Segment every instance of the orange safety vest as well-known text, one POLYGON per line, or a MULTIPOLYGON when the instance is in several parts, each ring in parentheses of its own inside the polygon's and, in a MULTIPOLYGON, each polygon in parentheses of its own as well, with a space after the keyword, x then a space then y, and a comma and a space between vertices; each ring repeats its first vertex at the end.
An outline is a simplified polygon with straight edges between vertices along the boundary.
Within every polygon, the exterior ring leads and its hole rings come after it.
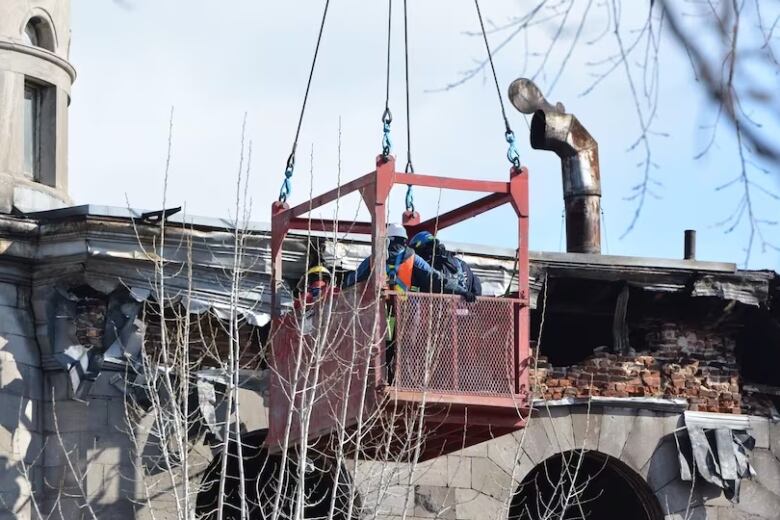
POLYGON ((410 255, 407 259, 403 260, 404 251, 398 253, 392 263, 388 262, 387 267, 387 283, 390 288, 402 294, 408 292, 412 286, 412 279, 414 264, 414 254, 410 255))

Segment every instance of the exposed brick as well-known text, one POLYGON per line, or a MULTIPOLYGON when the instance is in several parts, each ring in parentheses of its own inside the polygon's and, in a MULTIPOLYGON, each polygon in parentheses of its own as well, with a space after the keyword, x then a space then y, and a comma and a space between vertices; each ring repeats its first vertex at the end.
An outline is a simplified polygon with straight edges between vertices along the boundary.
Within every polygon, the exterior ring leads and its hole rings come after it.
POLYGON ((565 397, 607 396, 612 397, 683 397, 689 399, 691 410, 715 411, 725 413, 742 413, 764 409, 766 405, 758 398, 752 397, 745 403, 740 392, 740 379, 734 349, 736 344, 732 332, 720 330, 703 330, 697 326, 684 323, 657 322, 645 324, 647 349, 630 356, 618 355, 607 351, 605 347, 594 349, 593 354, 575 365, 564 367, 551 366, 547 358, 543 356, 538 357, 537 369, 531 373, 531 382, 538 394, 546 399, 558 399, 565 397))

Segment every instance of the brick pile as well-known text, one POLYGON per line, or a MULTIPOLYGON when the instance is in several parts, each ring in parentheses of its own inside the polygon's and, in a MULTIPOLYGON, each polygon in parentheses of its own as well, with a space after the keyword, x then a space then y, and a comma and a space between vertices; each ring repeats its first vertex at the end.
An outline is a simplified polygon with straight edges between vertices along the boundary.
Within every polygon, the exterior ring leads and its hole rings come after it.
POLYGON ((736 362, 734 336, 720 331, 711 331, 676 323, 664 322, 651 324, 645 338, 648 348, 642 352, 625 355, 612 354, 606 346, 595 349, 592 355, 575 365, 566 367, 552 366, 545 356, 539 356, 535 370, 531 370, 531 384, 537 394, 551 400, 573 397, 603 396, 610 397, 642 397, 687 398, 691 410, 727 413, 741 413, 740 381, 736 362))

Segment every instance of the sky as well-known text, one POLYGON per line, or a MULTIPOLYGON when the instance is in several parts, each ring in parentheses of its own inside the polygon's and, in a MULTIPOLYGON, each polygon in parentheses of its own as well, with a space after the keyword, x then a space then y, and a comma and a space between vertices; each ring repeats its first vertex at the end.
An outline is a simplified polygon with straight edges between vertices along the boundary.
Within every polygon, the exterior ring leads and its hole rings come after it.
MULTIPOLYGON (((170 112, 174 109, 172 155, 165 206, 183 205, 189 215, 225 217, 234 216, 243 119, 246 113, 246 141, 252 143, 249 188, 253 221, 270 221, 270 204, 276 199, 294 135, 322 11, 323 1, 264 2, 245 0, 218 3, 201 0, 123 0, 119 2, 73 0, 71 60, 78 72, 70 107, 70 191, 75 202, 157 209, 163 206, 163 184, 170 112)), ((738 167, 737 146, 727 127, 722 127, 710 152, 700 159, 694 158, 707 142, 714 111, 698 88, 685 55, 668 40, 662 42, 658 113, 651 142, 655 196, 647 199, 635 228, 621 239, 636 209, 636 201, 626 200, 643 175, 641 147, 631 148, 639 134, 639 125, 624 75, 613 74, 586 96, 581 95, 594 80, 593 62, 609 54, 611 42, 577 46, 551 93, 553 74, 539 76, 538 83, 552 101, 562 101, 599 142, 603 197, 602 253, 681 259, 684 229, 697 229, 697 258, 743 264, 749 229, 744 222, 728 234, 720 223, 730 215, 742 196, 738 188, 715 189, 733 178, 738 167)), ((440 91, 486 55, 482 40, 467 33, 479 29, 473 3, 467 0, 410 2, 409 23, 411 146, 416 172, 465 178, 506 180, 509 170, 498 98, 491 79, 482 74, 454 89, 440 91)), ((331 4, 299 141, 291 202, 295 204, 372 170, 381 146, 381 117, 384 106, 387 2, 333 0, 331 4)), ((564 249, 560 163, 551 152, 531 150, 528 140, 529 121, 505 100, 523 164, 530 169, 531 250, 560 251, 564 249)), ((406 133, 401 2, 394 2, 390 97, 393 149, 401 169, 406 153, 406 133)), ((443 239, 493 246, 516 247, 514 214, 507 206, 447 231, 443 239)), ((502 48, 495 60, 502 96, 513 79, 531 74, 544 56, 525 53, 519 42, 502 48)), ((416 209, 426 218, 470 200, 467 194, 416 190, 416 209)), ((519 0, 482 1, 484 17, 499 24, 523 8, 519 0)), ((755 247, 747 267, 780 270, 780 253, 755 247)), ((758 195, 753 205, 763 218, 772 219, 780 212, 780 202, 758 195)), ((522 35, 532 48, 552 37, 548 27, 535 27, 522 35)), ((402 186, 391 196, 391 220, 399 220, 404 207, 402 186)), ((360 211, 356 200, 345 200, 338 210, 344 219, 360 211)), ((765 227, 766 238, 780 244, 780 229, 765 227)), ((768 188, 777 190, 779 175, 765 181, 768 188)), ((643 15, 624 11, 627 25, 643 15)), ((582 41, 604 27, 586 27, 582 41)), ((328 206, 319 216, 330 216, 335 209, 328 206)), ((493 34, 490 43, 497 45, 501 36, 493 34)), ((564 59, 559 50, 549 60, 564 59)))

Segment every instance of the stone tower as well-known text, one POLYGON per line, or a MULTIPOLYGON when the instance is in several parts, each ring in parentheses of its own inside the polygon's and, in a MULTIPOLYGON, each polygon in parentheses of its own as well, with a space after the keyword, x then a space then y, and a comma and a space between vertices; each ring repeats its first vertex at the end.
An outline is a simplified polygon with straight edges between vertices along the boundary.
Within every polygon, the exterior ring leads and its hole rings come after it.
POLYGON ((0 213, 11 213, 14 207, 25 212, 45 210, 69 205, 67 164, 68 160, 68 109, 71 87, 76 75, 75 70, 68 60, 70 41, 70 0, 3 0, 0 9, 0 213))

